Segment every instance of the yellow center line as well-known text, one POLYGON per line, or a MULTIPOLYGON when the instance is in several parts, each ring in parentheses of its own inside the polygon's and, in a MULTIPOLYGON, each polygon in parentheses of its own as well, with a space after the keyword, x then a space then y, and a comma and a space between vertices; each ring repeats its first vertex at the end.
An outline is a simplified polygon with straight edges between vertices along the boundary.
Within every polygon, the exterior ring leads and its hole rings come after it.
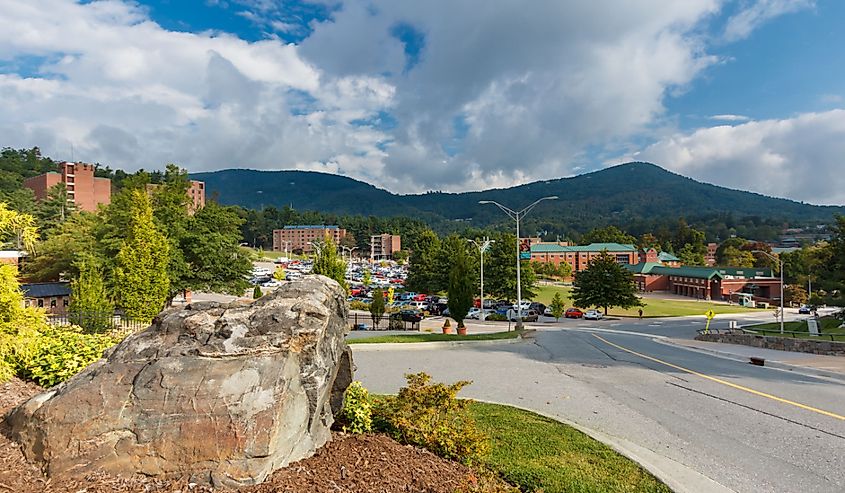
POLYGON ((692 370, 643 354, 613 343, 598 335, 591 334, 596 338, 611 346, 634 355, 690 374, 746 392, 813 412, 837 419, 845 421, 845 416, 813 407, 756 390, 692 370))

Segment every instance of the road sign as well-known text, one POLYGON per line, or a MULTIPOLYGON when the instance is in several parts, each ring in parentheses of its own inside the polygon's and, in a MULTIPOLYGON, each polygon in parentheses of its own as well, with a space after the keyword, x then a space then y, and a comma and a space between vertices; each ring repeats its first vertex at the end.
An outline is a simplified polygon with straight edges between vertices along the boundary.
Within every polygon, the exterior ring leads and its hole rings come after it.
POLYGON ((716 315, 714 311, 711 309, 712 310, 708 310, 705 314, 708 320, 713 319, 715 316, 716 315))

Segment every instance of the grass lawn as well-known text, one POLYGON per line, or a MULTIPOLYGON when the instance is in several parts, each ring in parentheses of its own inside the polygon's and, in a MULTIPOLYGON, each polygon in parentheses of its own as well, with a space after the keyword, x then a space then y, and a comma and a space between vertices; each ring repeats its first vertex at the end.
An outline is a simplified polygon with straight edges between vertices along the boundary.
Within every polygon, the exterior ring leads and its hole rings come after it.
POLYGON ((639 466, 605 445, 566 425, 530 412, 506 406, 475 402, 469 407, 480 429, 490 437, 491 451, 483 464, 523 491, 596 493, 617 492, 633 493, 648 492, 671 493, 670 489, 639 466))
MULTIPOLYGON (((834 340, 845 341, 845 328, 839 328, 841 321, 833 317, 820 317, 819 331, 824 335, 834 335, 834 340)), ((829 336, 818 338, 809 334, 809 330, 806 321, 800 321, 784 322, 784 330, 787 332, 798 332, 801 334, 794 334, 796 337, 817 339, 824 340, 830 340, 829 336)), ((779 322, 773 322, 743 327, 747 329, 765 331, 765 335, 778 335, 780 328, 779 322)), ((788 334, 787 337, 792 337, 793 334, 788 334)))
MULTIPOLYGON (((701 301, 669 300, 650 298, 644 298, 643 301, 646 306, 642 307, 644 317, 663 317, 697 315, 704 315, 707 310, 711 309, 717 314, 744 313, 754 311, 754 309, 731 305, 701 301)), ((568 308, 573 305, 570 297, 572 287, 542 285, 538 287, 535 300, 544 304, 549 305, 555 293, 560 292, 568 308)), ((625 316, 634 317, 638 316, 638 308, 627 309, 613 308, 608 311, 610 316, 625 316)))
POLYGON ((407 335, 389 335, 350 339, 346 341, 350 344, 394 343, 409 343, 453 341, 470 341, 493 340, 516 339, 522 332, 520 331, 511 331, 507 332, 486 333, 478 334, 471 334, 464 336, 445 334, 424 333, 407 335))

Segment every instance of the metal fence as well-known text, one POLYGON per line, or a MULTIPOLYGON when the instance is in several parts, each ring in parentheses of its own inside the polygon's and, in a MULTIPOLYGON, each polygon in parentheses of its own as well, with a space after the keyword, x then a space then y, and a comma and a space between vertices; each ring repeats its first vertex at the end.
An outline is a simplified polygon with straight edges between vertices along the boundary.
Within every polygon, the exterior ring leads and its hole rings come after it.
POLYGON ((53 314, 48 316, 47 321, 52 325, 76 325, 82 327, 86 332, 93 333, 114 332, 127 334, 143 330, 149 326, 149 322, 138 321, 124 315, 106 312, 84 312, 80 313, 75 313, 53 314))
POLYGON ((385 314, 375 320, 370 314, 352 313, 349 318, 353 330, 420 330, 420 322, 403 321, 398 314, 385 314))

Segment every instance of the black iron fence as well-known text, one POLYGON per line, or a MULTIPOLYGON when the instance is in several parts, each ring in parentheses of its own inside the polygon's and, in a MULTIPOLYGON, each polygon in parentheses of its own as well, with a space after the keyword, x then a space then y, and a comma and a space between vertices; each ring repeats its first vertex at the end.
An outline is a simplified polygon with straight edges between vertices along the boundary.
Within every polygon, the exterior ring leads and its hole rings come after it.
POLYGON ((69 313, 48 315, 48 323, 55 325, 76 325, 82 327, 86 332, 93 333, 113 332, 122 333, 130 333, 142 330, 149 326, 149 322, 144 322, 133 319, 122 314, 117 314, 109 312, 84 312, 80 313, 69 313))
POLYGON ((353 330, 420 330, 420 321, 403 319, 401 314, 397 313, 391 314, 385 314, 377 318, 373 318, 370 314, 355 313, 351 313, 349 319, 353 330))

